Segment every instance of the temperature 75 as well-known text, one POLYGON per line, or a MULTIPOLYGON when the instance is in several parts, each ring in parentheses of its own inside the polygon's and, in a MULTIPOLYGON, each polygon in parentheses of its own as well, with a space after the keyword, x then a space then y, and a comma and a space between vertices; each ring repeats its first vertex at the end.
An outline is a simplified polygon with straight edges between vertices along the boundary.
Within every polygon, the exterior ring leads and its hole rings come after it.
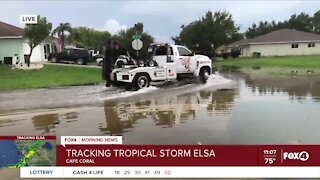
POLYGON ((264 158, 265 162, 265 164, 273 164, 276 159, 277 158, 264 158))

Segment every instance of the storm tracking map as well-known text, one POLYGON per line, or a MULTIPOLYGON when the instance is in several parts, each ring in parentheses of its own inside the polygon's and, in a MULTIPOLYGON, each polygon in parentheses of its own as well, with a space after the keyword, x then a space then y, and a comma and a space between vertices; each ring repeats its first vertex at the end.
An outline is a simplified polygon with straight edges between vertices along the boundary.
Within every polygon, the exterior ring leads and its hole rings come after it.
POLYGON ((22 139, 24 140, 18 139, 6 139, 0 138, 0 168, 17 168, 25 166, 56 166, 56 141, 51 139, 22 139))

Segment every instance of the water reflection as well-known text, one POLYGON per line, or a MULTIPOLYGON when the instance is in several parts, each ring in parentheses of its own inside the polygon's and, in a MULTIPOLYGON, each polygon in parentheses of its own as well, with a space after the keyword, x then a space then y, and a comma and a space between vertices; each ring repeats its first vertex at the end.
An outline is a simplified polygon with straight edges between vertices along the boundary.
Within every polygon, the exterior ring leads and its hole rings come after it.
POLYGON ((235 90, 222 90, 218 91, 212 92, 212 100, 210 104, 208 106, 208 112, 212 112, 214 110, 220 114, 227 114, 231 111, 234 101, 235 98, 237 94, 236 95, 235 90))
POLYGON ((55 125, 60 123, 58 116, 58 114, 44 114, 42 115, 37 115, 32 117, 32 122, 36 130, 41 130, 43 131, 42 134, 49 134, 51 129, 55 129, 55 125))
POLYGON ((272 95, 281 93, 286 92, 289 96, 290 100, 294 100, 301 101, 305 100, 307 96, 312 96, 315 101, 319 101, 320 93, 320 78, 313 76, 299 76, 295 77, 287 76, 277 76, 263 77, 246 74, 245 78, 245 82, 249 88, 250 87, 252 92, 254 93, 258 92, 261 95, 271 94, 272 95))
POLYGON ((319 124, 317 120, 318 111, 316 109, 320 106, 313 101, 319 101, 320 77, 312 76, 269 76, 253 74, 244 74, 240 71, 233 72, 228 76, 239 83, 239 89, 201 90, 193 93, 167 94, 160 97, 149 98, 133 102, 118 102, 113 104, 105 103, 106 124, 104 125, 105 129, 99 129, 107 134, 115 132, 121 134, 130 131, 130 142, 151 142, 142 136, 146 133, 152 139, 159 140, 156 142, 166 142, 171 140, 166 139, 167 135, 163 134, 168 132, 177 139, 170 142, 184 141, 182 139, 187 137, 193 139, 190 135, 185 134, 190 131, 197 138, 209 143, 237 143, 244 144, 251 143, 256 144, 271 143, 297 143, 318 142, 315 127, 319 124), (297 133, 297 130, 304 124, 307 119, 309 124, 305 126, 308 131, 297 133), (130 126, 118 125, 116 130, 112 125, 116 123, 125 124, 129 119, 131 123, 130 126), (289 101, 300 102, 302 103, 292 103, 289 101), (158 130, 165 128, 167 130, 158 130))
POLYGON ((19 119, 15 120, 11 119, 2 119, 4 120, 0 120, 0 128, 8 126, 14 126, 19 124, 21 120, 19 119))
POLYGON ((200 91, 195 93, 189 93, 172 96, 164 96, 147 99, 136 102, 125 102, 121 103, 117 102, 110 102, 106 101, 104 104, 104 111, 106 122, 106 124, 99 124, 99 130, 105 134, 115 135, 119 135, 125 132, 132 131, 132 128, 141 121, 152 121, 153 125, 160 128, 171 128, 179 124, 197 120, 196 116, 205 119, 210 118, 214 118, 216 115, 227 114, 231 111, 234 101, 237 96, 237 91, 233 90, 213 91, 208 90, 204 91, 200 91))
MULTIPOLYGON (((131 128, 133 125, 133 121, 134 121, 132 117, 129 117, 125 115, 121 116, 119 116, 118 110, 115 102, 105 102, 104 106, 104 110, 106 122, 107 127, 102 126, 102 125, 99 127, 100 131, 104 132, 105 134, 116 135, 129 131, 125 129, 127 129, 131 128)), ((122 111, 121 109, 120 112, 122 111)))
MULTIPOLYGON (((306 100, 306 97, 311 96, 314 101, 319 102, 320 98, 320 75, 298 74, 293 76, 289 74, 275 75, 278 73, 290 72, 291 69, 285 68, 277 69, 279 70, 274 69, 257 67, 253 66, 252 68, 256 71, 252 73, 245 73, 246 71, 250 72, 250 70, 244 71, 242 68, 234 66, 223 66, 219 68, 219 71, 227 77, 239 82, 243 80, 245 84, 253 94, 257 94, 262 96, 267 95, 280 95, 285 93, 289 96, 289 100, 302 102, 302 101, 306 100)), ((300 69, 299 71, 305 71, 304 69, 300 69)))
MULTIPOLYGON (((37 115, 32 116, 31 119, 35 130, 40 130, 41 132, 41 134, 52 134, 56 132, 55 130, 57 127, 57 125, 62 123, 63 122, 69 123, 76 122, 78 121, 79 117, 78 118, 79 112, 70 111, 72 112, 56 113, 48 113, 37 115)), ((1 124, 1 120, 0 123, 1 124)))
POLYGON ((77 118, 79 113, 75 112, 67 112, 69 113, 65 113, 64 115, 66 119, 76 119, 77 118))
POLYGON ((68 112, 64 114, 63 115, 64 119, 66 119, 66 122, 76 122, 78 118, 78 114, 80 113, 77 112, 68 112))

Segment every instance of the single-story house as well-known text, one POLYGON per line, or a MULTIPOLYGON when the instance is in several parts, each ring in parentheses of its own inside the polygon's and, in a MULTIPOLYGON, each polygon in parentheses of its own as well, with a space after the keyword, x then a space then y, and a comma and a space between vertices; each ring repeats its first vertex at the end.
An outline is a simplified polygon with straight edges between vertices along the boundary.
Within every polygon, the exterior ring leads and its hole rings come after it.
POLYGON ((230 53, 231 52, 231 48, 225 45, 222 45, 218 47, 215 51, 215 53, 219 56, 223 55, 221 54, 230 53))
POLYGON ((299 55, 320 55, 320 35, 313 33, 300 31, 292 29, 281 29, 250 39, 244 39, 228 45, 228 47, 233 48, 239 48, 242 57, 250 57, 258 54, 262 56, 276 56, 299 55))
MULTIPOLYGON (((24 30, 21 28, 5 23, 0 21, 0 61, 5 64, 14 64, 25 63, 24 55, 28 55, 30 52, 30 48, 28 44, 28 39, 24 37, 24 30)), ((34 49, 29 62, 36 62, 47 61, 48 56, 50 52, 55 52, 59 46, 59 40, 53 37, 48 37, 42 42, 37 46, 34 49)))

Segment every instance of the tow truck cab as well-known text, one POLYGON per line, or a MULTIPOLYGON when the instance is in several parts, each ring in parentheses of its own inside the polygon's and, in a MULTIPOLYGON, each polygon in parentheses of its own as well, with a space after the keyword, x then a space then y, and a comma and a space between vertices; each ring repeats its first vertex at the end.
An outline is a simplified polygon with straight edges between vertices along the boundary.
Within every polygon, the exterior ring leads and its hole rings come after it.
POLYGON ((147 65, 141 68, 140 65, 133 66, 131 65, 125 65, 121 68, 117 68, 113 70, 110 77, 112 82, 125 82, 131 84, 138 89, 149 86, 151 81, 167 81, 176 80, 178 76, 185 75, 196 77, 200 77, 205 84, 208 77, 211 73, 211 60, 206 56, 200 55, 196 55, 189 50, 185 47, 180 45, 156 44, 152 44, 148 50, 148 55, 145 64, 147 65))

